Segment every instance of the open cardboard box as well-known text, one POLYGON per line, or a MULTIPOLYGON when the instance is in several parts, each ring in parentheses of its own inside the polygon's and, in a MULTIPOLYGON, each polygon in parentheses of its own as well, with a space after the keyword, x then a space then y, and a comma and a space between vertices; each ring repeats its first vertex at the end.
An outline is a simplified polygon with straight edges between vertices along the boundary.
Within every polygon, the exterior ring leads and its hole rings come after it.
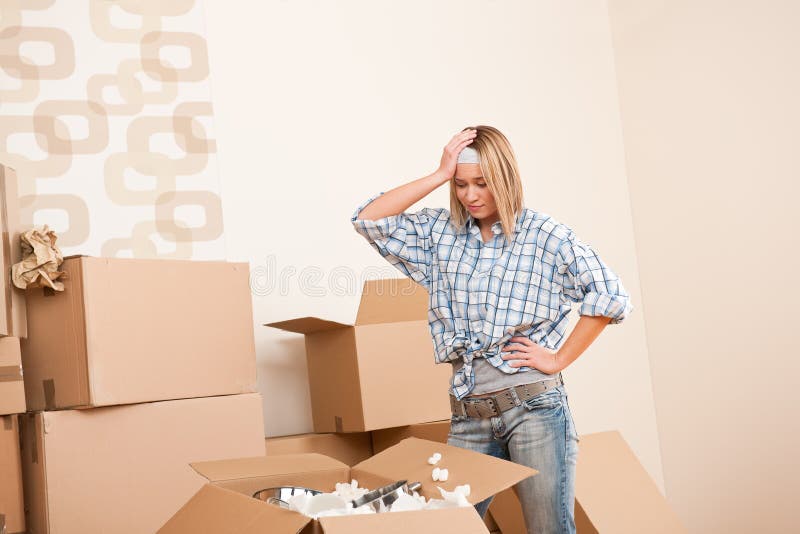
POLYGON ((305 335, 314 432, 359 432, 451 418, 447 388, 452 370, 450 365, 436 365, 428 318, 428 295, 426 290, 410 279, 373 280, 365 282, 355 324, 349 324, 309 317, 271 323, 264 325, 305 335))
MULTIPOLYGON (((352 466, 393 445, 408 437, 415 437, 445 443, 450 429, 450 420, 361 433, 339 433, 305 434, 266 438, 266 452, 267 456, 304 453, 320 453, 352 466)), ((490 512, 486 512, 483 520, 489 532, 500 531, 490 512)))
POLYGON ((484 533, 489 532, 473 507, 322 518, 314 520, 295 512, 285 510, 249 497, 258 490, 281 485, 299 485, 332 492, 336 483, 357 480, 360 487, 372 489, 400 480, 422 482, 421 494, 428 498, 441 498, 437 485, 451 492, 458 485, 468 484, 472 487, 468 500, 474 504, 535 474, 536 470, 472 451, 416 438, 409 438, 352 467, 338 461, 315 453, 192 463, 192 467, 210 482, 194 496, 158 531, 163 534, 183 534, 204 532, 250 534, 269 532, 284 533, 313 533, 338 534, 342 533, 393 532, 437 533, 441 532, 484 533), (443 454, 439 466, 450 469, 450 478, 445 482, 433 482, 431 476, 432 467, 426 461, 435 451, 443 454))

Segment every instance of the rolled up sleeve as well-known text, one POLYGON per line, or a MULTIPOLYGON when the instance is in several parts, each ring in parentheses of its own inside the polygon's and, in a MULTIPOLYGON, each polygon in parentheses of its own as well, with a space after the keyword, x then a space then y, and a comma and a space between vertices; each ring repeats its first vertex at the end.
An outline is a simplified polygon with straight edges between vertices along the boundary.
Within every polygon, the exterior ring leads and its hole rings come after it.
POLYGON ((441 210, 426 208, 416 213, 403 213, 375 220, 357 219, 360 213, 368 204, 385 193, 379 193, 361 204, 354 213, 351 220, 355 230, 367 240, 372 247, 391 264, 404 274, 429 289, 432 258, 431 232, 433 223, 437 218, 441 210))
POLYGON ((561 278, 562 294, 571 301, 581 303, 580 315, 609 317, 611 325, 622 322, 633 310, 629 296, 617 274, 610 269, 590 246, 579 241, 572 231, 559 247, 556 257, 556 265, 561 278))

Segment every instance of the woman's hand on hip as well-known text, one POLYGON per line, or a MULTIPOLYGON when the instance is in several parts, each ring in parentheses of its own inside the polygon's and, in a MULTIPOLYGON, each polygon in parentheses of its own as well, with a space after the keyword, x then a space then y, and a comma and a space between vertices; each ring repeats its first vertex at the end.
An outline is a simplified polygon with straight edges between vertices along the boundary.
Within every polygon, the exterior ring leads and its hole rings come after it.
POLYGON ((511 338, 505 346, 505 351, 501 353, 501 357, 508 362, 510 367, 529 367, 534 368, 545 374, 554 374, 562 370, 562 366, 557 353, 535 343, 526 337, 520 336, 516 336, 511 338))

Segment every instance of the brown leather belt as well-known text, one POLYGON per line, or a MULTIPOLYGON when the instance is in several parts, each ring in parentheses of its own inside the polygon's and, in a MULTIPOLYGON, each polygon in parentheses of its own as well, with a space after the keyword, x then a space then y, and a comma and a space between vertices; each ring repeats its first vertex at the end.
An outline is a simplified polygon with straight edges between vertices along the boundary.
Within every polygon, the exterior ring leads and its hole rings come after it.
POLYGON ((460 401, 450 394, 451 413, 457 416, 466 416, 474 418, 488 418, 498 416, 503 412, 523 403, 540 394, 564 384, 560 374, 557 378, 545 380, 529 384, 525 384, 498 391, 488 395, 477 397, 467 397, 460 401))

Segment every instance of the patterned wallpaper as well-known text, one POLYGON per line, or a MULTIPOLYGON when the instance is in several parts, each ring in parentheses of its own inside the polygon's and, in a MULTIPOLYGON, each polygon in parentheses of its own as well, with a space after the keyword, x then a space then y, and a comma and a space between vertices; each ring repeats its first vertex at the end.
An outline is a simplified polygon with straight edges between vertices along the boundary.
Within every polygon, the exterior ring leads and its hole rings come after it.
POLYGON ((202 2, 193 0, 0 0, 0 161, 18 170, 22 219, 25 224, 48 224, 59 233, 59 242, 65 255, 78 253, 105 256, 221 259, 225 256, 204 18, 202 2))

